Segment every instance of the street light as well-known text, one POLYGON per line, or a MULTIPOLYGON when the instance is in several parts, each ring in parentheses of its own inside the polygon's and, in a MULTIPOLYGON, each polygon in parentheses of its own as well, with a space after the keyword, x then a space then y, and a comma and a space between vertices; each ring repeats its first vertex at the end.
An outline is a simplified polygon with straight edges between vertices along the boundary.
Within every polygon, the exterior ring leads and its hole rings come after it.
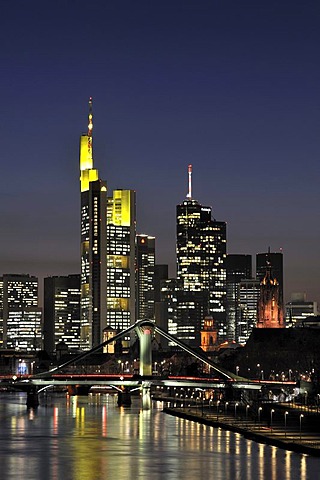
POLYGON ((301 433, 302 419, 304 416, 303 414, 300 414, 300 442, 301 440, 301 433))
POLYGON ((248 424, 248 411, 250 407, 250 405, 246 405, 246 421, 248 424))
POLYGON ((227 413, 227 408, 229 403, 227 401, 225 404, 225 416, 227 413))
POLYGON ((218 422, 218 418, 219 408, 220 400, 217 400, 217 420, 218 422))
POLYGON ((236 415, 238 403, 235 403, 235 407, 234 405, 235 409, 235 421, 236 419, 236 415))
POLYGON ((273 409, 272 408, 270 414, 271 412, 271 432, 272 430, 272 425, 273 413, 276 411, 273 409))
POLYGON ((286 419, 288 414, 288 411, 285 411, 284 416, 285 430, 285 439, 286 437, 286 431, 287 423, 286 419))
POLYGON ((260 424, 261 416, 262 407, 259 407, 258 410, 258 421, 260 424))

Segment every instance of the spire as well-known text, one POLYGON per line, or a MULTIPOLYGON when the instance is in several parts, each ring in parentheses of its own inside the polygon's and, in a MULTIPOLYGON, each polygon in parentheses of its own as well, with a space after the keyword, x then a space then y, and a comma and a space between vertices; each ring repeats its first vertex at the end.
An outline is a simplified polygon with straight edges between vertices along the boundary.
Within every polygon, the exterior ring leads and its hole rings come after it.
POLYGON ((188 192, 187 197, 188 199, 192 199, 192 166, 190 163, 188 166, 188 192))
POLYGON ((98 180, 98 170, 94 169, 93 160, 92 137, 93 124, 92 103, 92 97, 89 97, 88 127, 87 134, 82 134, 80 138, 80 167, 81 177, 80 175, 81 192, 89 190, 89 183, 98 180))
POLYGON ((88 124, 88 135, 87 133, 88 139, 88 155, 92 160, 92 137, 93 123, 92 104, 92 97, 90 97, 89 100, 89 105, 88 124))

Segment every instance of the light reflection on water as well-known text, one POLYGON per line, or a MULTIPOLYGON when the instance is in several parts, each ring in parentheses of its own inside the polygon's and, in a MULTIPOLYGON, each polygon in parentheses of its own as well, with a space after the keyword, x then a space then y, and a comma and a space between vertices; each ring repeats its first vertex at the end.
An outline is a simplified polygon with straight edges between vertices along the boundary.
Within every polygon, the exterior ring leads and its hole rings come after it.
POLYGON ((0 477, 7 480, 23 478, 27 480, 88 480, 115 479, 119 480, 156 479, 174 480, 179 479, 256 480, 309 480, 318 478, 320 463, 319 459, 286 451, 247 440, 240 435, 166 415, 156 408, 151 411, 141 411, 138 399, 134 400, 132 409, 117 408, 114 397, 101 396, 85 398, 70 397, 69 401, 64 397, 52 397, 47 406, 40 406, 36 412, 26 410, 24 394, 5 394, 0 395, 0 454, 1 460, 0 477))

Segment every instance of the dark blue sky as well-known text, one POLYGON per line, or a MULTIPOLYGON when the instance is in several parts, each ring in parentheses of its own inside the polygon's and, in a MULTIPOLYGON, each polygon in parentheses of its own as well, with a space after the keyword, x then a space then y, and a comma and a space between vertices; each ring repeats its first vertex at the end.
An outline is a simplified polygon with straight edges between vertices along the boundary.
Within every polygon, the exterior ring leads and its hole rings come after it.
POLYGON ((78 151, 79 135, 86 130, 88 97, 92 95, 94 103, 94 158, 101 177, 107 180, 110 188, 134 188, 137 192, 138 231, 157 236, 158 263, 169 263, 173 275, 175 256, 175 207, 187 194, 187 164, 193 163, 193 196, 203 204, 212 206, 215 218, 228 222, 228 252, 255 254, 269 248, 284 252, 286 293, 306 290, 310 299, 319 300, 320 258, 319 252, 320 226, 319 218, 320 98, 320 5, 318 1, 243 0, 160 0, 69 1, 4 0, 1 18, 1 132, 0 273, 26 272, 40 276, 73 273, 79 271, 79 192, 78 151))

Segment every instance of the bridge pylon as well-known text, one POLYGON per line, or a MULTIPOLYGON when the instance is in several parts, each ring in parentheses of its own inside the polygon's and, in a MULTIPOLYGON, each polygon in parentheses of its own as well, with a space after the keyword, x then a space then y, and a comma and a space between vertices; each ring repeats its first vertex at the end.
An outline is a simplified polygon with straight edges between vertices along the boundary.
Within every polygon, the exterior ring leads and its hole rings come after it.
MULTIPOLYGON (((139 374, 143 377, 152 376, 152 338, 155 326, 154 322, 147 320, 139 322, 135 329, 138 336, 140 345, 140 363, 139 374)), ((142 392, 142 410, 149 410, 151 407, 151 399, 150 388, 151 384, 147 381, 143 381, 141 386, 142 392)))

